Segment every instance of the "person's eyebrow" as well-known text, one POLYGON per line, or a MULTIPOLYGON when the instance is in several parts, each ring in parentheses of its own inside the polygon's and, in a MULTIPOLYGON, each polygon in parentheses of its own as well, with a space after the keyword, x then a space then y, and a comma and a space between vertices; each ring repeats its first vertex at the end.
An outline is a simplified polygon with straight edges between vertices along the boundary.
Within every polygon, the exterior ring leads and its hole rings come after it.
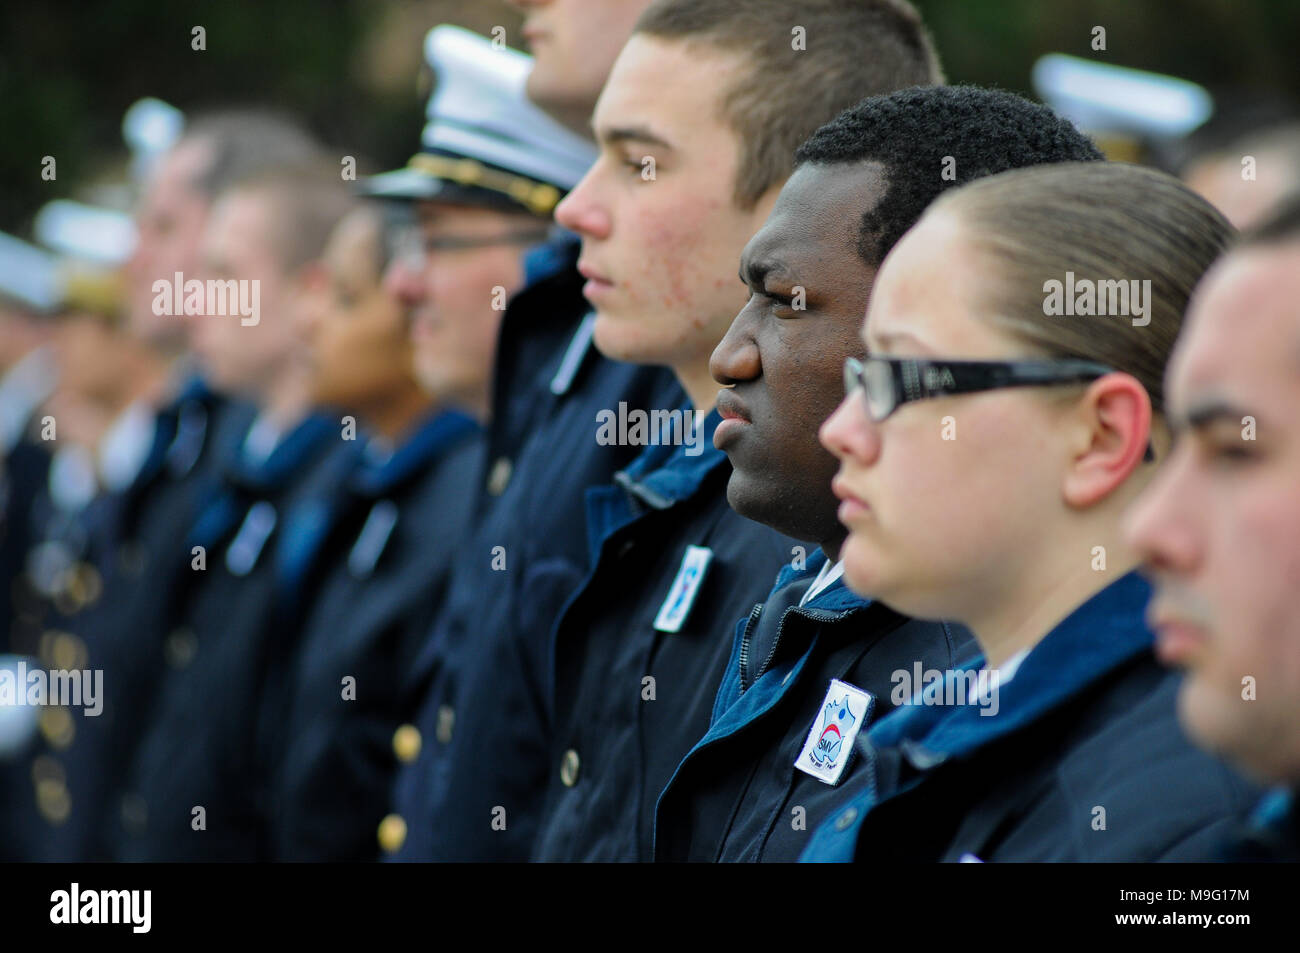
POLYGON ((634 142, 647 144, 671 151, 673 147, 667 141, 644 126, 615 126, 598 130, 598 138, 603 145, 612 146, 627 142, 634 142))
POLYGON ((1183 413, 1169 415, 1168 422, 1171 429, 1176 433, 1189 430, 1203 431, 1215 425, 1226 423, 1240 427, 1242 418, 1250 416, 1247 411, 1223 398, 1213 397, 1196 402, 1183 413))
MULTIPOLYGON (((905 331, 895 332, 886 331, 875 334, 878 348, 884 350, 891 350, 901 342, 909 342, 924 353, 927 349, 924 343, 912 333, 905 331)), ((864 344, 866 341, 866 326, 864 322, 863 331, 864 344)))
POLYGON ((795 275, 789 265, 766 248, 756 248, 751 257, 742 256, 739 273, 741 281, 753 288, 763 288, 769 276, 779 282, 796 282, 795 275))

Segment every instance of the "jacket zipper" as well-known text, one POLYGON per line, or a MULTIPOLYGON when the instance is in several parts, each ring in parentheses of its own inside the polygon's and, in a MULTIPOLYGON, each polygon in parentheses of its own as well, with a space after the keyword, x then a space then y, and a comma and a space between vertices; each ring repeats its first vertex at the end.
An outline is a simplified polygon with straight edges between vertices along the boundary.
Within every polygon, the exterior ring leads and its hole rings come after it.
POLYGON ((849 613, 835 612, 798 606, 787 607, 778 625, 776 636, 768 654, 748 685, 746 674, 753 628, 764 609, 764 604, 759 604, 754 607, 747 622, 740 650, 738 662, 740 678, 740 694, 744 694, 767 670, 779 647, 783 636, 785 623, 792 614, 817 622, 835 622, 845 617, 849 613))
POLYGON ((747 689, 746 680, 750 644, 753 628, 763 611, 763 604, 759 603, 754 606, 746 623, 739 655, 738 664, 740 679, 740 694, 743 695, 747 689))

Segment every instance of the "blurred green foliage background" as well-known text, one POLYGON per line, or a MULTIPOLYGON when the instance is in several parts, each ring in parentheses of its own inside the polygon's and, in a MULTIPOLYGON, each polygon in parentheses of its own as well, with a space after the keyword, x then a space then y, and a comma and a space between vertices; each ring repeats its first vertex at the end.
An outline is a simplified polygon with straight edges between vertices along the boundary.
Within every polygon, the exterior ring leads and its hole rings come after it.
MULTIPOLYGON (((438 22, 457 22, 484 33, 501 24, 515 46, 520 16, 502 0, 119 0, 101 3, 11 1, 0 6, 0 226, 22 234, 36 209, 52 198, 77 195, 92 181, 124 178, 121 120, 126 107, 142 96, 154 95, 186 110, 227 105, 259 105, 296 115, 334 148, 367 160, 370 168, 403 164, 415 148, 430 80, 420 81, 422 34, 438 22), (41 181, 41 159, 50 154, 58 161, 57 181, 41 181), (191 29, 198 24, 206 29, 206 51, 191 49, 191 29)), ((1203 83, 1230 104, 1236 97, 1266 95, 1293 101, 1300 88, 1300 61, 1294 46, 1300 35, 1300 0, 916 0, 932 31, 951 79, 1029 92, 1029 69, 1041 54, 1058 51, 1181 76, 1203 83), (1107 30, 1107 51, 1091 50, 1092 29, 1099 24, 1107 30)), ((791 24, 798 23, 798 0, 790 0, 791 24)))

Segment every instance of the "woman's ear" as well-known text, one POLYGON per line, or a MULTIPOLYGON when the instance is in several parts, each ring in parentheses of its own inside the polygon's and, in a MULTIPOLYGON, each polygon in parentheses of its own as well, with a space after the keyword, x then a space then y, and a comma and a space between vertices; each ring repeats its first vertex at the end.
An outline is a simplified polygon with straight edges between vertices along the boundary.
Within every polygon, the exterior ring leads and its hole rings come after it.
POLYGON ((1129 374, 1114 371, 1092 383, 1076 405, 1079 439, 1074 446, 1062 487, 1064 501, 1071 507, 1084 508, 1095 505, 1119 488, 1143 461, 1151 438, 1152 412, 1150 398, 1142 384, 1129 374))

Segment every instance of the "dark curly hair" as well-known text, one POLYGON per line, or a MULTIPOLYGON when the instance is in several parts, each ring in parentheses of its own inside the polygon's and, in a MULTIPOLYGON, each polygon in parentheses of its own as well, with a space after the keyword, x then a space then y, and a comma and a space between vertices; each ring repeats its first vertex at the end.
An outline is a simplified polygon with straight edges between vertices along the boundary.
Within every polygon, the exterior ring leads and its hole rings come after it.
POLYGON ((875 162, 883 166, 887 191, 880 203, 863 215, 857 247, 867 264, 877 265, 938 195, 946 189, 985 176, 1022 167, 1071 161, 1103 160, 1103 156, 1090 139, 1047 107, 1007 91, 960 86, 918 86, 861 101, 815 131, 796 151, 796 167, 808 163, 827 164, 875 162))

